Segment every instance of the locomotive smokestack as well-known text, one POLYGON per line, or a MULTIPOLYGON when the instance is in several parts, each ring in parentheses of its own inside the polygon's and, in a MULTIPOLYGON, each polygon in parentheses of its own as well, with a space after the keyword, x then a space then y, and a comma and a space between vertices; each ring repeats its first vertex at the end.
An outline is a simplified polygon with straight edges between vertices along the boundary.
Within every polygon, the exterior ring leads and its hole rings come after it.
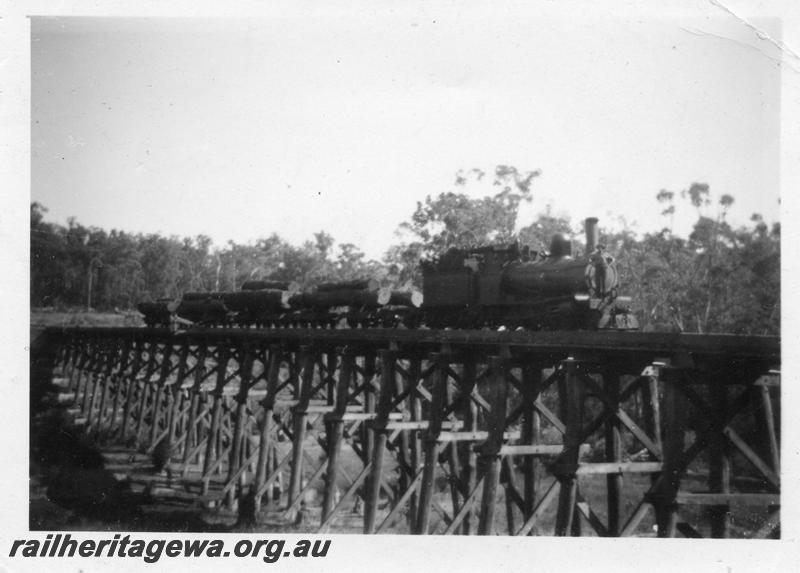
POLYGON ((599 240, 599 233, 597 225, 598 221, 597 217, 590 217, 585 219, 586 247, 586 253, 588 254, 593 252, 597 247, 599 240))

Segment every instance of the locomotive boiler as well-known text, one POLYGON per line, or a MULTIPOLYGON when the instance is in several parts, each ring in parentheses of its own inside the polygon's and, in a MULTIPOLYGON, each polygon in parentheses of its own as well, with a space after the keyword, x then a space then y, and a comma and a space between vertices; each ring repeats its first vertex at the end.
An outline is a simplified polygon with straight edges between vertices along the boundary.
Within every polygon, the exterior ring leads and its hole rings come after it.
POLYGON ((492 327, 546 329, 633 329, 638 326, 629 306, 630 298, 618 296, 619 278, 613 259, 598 242, 597 218, 587 218, 586 223, 586 246, 583 256, 573 258, 571 242, 560 235, 553 236, 548 253, 532 253, 516 244, 501 246, 488 246, 469 249, 452 249, 436 260, 423 264, 423 287, 425 322, 430 326, 438 328, 459 328, 492 327))

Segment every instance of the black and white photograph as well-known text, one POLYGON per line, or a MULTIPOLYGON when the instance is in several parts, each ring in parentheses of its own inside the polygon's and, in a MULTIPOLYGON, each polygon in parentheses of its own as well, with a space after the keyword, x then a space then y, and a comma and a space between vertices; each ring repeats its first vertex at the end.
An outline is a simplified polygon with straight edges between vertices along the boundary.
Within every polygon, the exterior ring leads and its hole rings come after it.
POLYGON ((793 321, 792 269, 800 79, 800 13, 777 2, 676 0, 648 8, 627 2, 389 2, 384 0, 255 4, 9 3, 3 85, 10 197, 4 215, 12 242, 3 289, 8 311, 7 418, 2 458, 13 500, 3 528, 0 568, 74 570, 160 566, 361 570, 492 569, 778 571, 790 567, 798 553, 792 487, 798 485, 791 402, 793 321), (790 252, 781 254, 782 232, 788 232, 790 252))

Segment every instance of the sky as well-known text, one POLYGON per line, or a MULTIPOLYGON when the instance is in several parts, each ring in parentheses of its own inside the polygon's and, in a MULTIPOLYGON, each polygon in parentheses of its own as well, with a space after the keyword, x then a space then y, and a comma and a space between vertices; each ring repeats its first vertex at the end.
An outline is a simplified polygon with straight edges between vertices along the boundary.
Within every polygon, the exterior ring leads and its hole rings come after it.
MULTIPOLYGON (((711 2, 695 12, 658 18, 593 13, 584 17, 542 14, 518 5, 494 10, 427 10, 423 7, 352 13, 290 9, 262 18, 237 19, 36 17, 31 19, 31 199, 47 206, 49 220, 64 223, 71 215, 84 225, 181 236, 210 235, 219 246, 230 240, 247 243, 275 232, 296 245, 323 229, 341 243, 356 243, 368 256, 378 258, 397 237, 395 231, 427 195, 454 190, 455 173, 461 169, 491 170, 500 163, 543 173, 533 183, 533 202, 520 213, 520 228, 548 207, 577 221, 593 215, 618 228, 622 219, 644 233, 667 225, 654 198, 661 188, 679 192, 695 181, 709 183, 713 195, 731 194, 736 201, 728 217, 733 224, 746 224, 754 211, 775 222, 780 212, 781 63, 779 49, 768 38, 781 38, 781 20, 764 17, 743 23, 711 2)), ((685 233, 697 216, 691 208, 678 208, 674 230, 685 233)), ((465 191, 475 197, 496 191, 487 186, 471 185, 465 191)))

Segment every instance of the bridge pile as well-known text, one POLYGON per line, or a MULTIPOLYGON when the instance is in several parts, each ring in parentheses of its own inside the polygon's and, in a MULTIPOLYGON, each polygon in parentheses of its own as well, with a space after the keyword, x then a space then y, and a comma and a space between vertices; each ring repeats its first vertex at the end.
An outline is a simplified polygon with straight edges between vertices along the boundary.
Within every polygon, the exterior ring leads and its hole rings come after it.
POLYGON ((778 418, 780 343, 778 338, 619 332, 517 332, 402 330, 205 329, 180 332, 138 328, 68 328, 48 331, 53 375, 65 380, 85 430, 108 445, 147 453, 166 452, 172 491, 233 509, 246 498, 260 511, 321 531, 354 529, 367 533, 554 535, 779 537, 780 484, 778 418), (735 518, 742 506, 759 518, 750 524, 735 518))

